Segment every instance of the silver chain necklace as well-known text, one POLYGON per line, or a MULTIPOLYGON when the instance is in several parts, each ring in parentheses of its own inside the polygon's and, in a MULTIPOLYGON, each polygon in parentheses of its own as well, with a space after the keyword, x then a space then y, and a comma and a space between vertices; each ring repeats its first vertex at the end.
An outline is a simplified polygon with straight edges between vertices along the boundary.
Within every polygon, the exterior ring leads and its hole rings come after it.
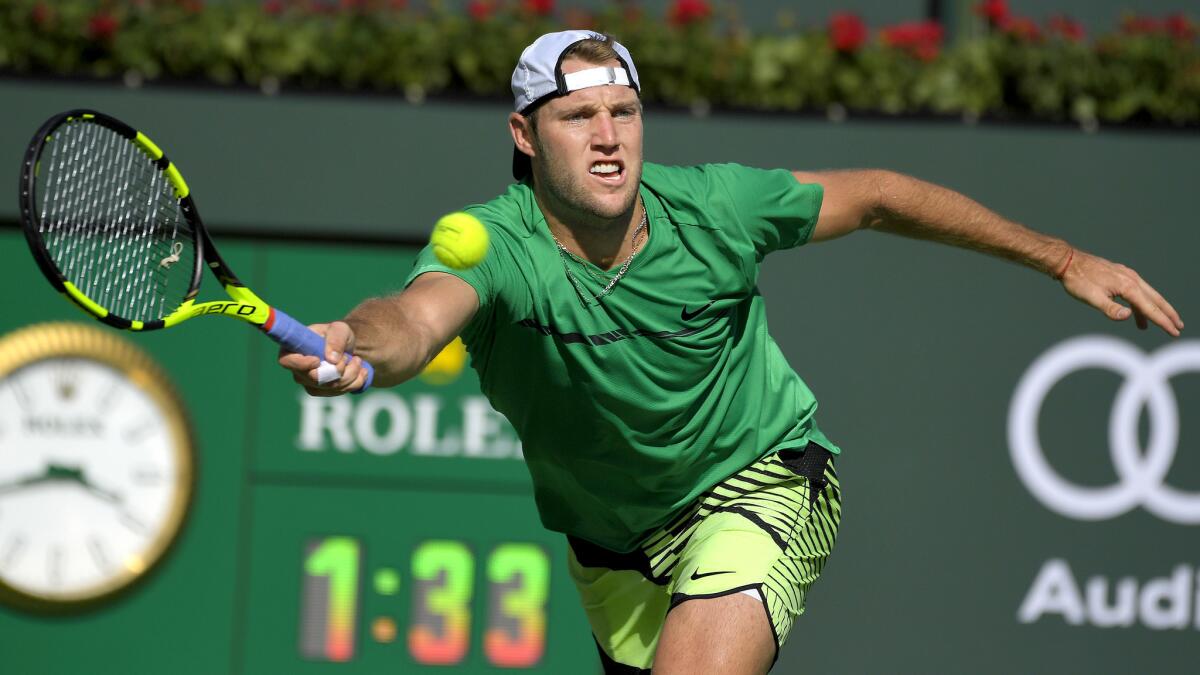
MULTIPOLYGON (((609 293, 626 273, 640 249, 638 242, 639 235, 644 231, 648 223, 648 217, 647 212, 643 203, 643 213, 640 223, 635 229, 631 238, 633 245, 630 255, 626 258, 618 271, 607 283, 601 291, 593 296, 589 302, 598 301, 609 293)), ((586 298, 587 296, 577 278, 571 270, 569 265, 568 258, 582 265, 593 279, 603 282, 603 278, 597 275, 591 268, 591 263, 580 258, 571 252, 551 233, 552 238, 557 246, 566 273, 568 278, 581 298, 586 298)))

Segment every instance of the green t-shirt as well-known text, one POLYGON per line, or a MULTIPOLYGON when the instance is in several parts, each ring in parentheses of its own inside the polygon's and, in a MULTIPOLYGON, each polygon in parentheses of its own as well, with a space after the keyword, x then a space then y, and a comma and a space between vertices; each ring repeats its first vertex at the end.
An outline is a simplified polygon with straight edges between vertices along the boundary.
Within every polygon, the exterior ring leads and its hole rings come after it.
POLYGON ((475 268, 457 271, 439 263, 429 247, 421 253, 407 281, 432 270, 460 276, 478 292, 479 310, 462 335, 483 390, 494 408, 506 416, 519 434, 543 525, 616 551, 630 551, 640 538, 707 489, 769 452, 816 443, 838 453, 814 422, 817 402, 768 334, 764 303, 756 285, 760 263, 767 252, 805 244, 815 226, 823 194, 821 185, 798 183, 789 171, 753 169, 733 164, 673 167, 645 163, 640 193, 648 212, 649 236, 623 278, 599 301, 591 301, 620 266, 606 272, 560 256, 528 183, 515 184, 491 202, 466 208, 486 225, 492 238, 487 258, 475 268), (580 297, 563 267, 567 264, 588 297, 580 297))

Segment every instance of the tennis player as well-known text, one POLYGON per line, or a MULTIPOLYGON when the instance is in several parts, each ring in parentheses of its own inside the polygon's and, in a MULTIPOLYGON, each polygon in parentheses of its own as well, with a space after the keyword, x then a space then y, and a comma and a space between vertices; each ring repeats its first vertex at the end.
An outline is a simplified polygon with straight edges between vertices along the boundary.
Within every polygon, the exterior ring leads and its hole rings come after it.
POLYGON ((956 192, 887 171, 790 172, 724 164, 672 168, 643 162, 643 125, 637 72, 628 50, 605 35, 569 30, 543 36, 525 49, 511 77, 516 109, 509 117, 516 183, 490 202, 467 208, 491 231, 491 250, 480 266, 462 271, 443 266, 426 248, 397 295, 366 300, 341 321, 312 327, 327 337, 328 361, 341 364, 341 380, 318 386, 313 357, 284 354, 279 360, 312 395, 338 395, 362 387, 361 355, 376 367, 376 386, 393 386, 414 376, 455 336, 462 335, 490 403, 510 420, 521 438, 543 525, 568 536, 569 564, 607 673, 760 673, 769 670, 833 548, 841 512, 841 492, 834 465, 839 449, 816 424, 817 402, 768 334, 763 302, 756 287, 760 262, 771 251, 831 240, 858 230, 884 231, 956 245, 1015 261, 1060 281, 1067 292, 1118 321, 1133 317, 1141 329, 1152 322, 1175 337, 1184 325, 1170 304, 1132 270, 1011 222, 956 192))

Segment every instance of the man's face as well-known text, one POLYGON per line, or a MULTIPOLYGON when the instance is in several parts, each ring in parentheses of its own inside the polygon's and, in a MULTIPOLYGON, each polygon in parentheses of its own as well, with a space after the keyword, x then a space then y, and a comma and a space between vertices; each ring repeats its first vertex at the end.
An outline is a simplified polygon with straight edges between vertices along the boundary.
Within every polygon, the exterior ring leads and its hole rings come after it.
MULTIPOLYGON (((636 91, 627 86, 611 85, 585 88, 547 102, 536 113, 537 125, 533 140, 536 155, 533 164, 535 182, 543 196, 551 200, 555 208, 565 208, 564 217, 581 216, 585 219, 613 220, 629 212, 635 201, 642 171, 642 125, 641 106, 636 91)), ((594 67, 598 65, 569 58, 561 64, 564 74, 594 67)), ((603 66, 621 67, 614 59, 603 66)))

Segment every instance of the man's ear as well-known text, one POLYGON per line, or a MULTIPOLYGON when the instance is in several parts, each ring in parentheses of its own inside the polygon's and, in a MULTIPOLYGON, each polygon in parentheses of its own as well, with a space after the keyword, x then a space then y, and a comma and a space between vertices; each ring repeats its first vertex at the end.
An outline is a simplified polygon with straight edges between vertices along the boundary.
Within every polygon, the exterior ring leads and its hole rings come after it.
POLYGON ((508 121, 510 131, 515 147, 521 152, 531 157, 535 156, 532 125, 530 119, 518 113, 514 112, 510 114, 508 121))

